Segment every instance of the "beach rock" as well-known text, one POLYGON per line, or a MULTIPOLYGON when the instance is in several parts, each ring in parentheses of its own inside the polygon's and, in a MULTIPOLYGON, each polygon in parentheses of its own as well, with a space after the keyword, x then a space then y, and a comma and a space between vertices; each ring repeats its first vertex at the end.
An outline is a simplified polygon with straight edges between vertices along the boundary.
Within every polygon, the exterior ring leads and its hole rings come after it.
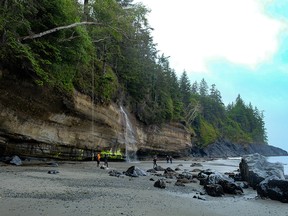
POLYGON ((167 178, 171 178, 171 179, 178 176, 179 174, 171 168, 169 167, 165 169, 163 175, 163 176, 167 178))
POLYGON ((233 182, 225 180, 220 180, 219 183, 222 186, 224 193, 231 194, 243 194, 243 189, 238 185, 233 182))
POLYGON ((164 168, 160 166, 156 166, 154 169, 157 171, 164 171, 165 169, 164 168))
POLYGON ((127 176, 136 177, 143 176, 147 176, 147 173, 143 170, 142 170, 139 168, 135 166, 131 166, 130 169, 129 167, 125 173, 127 176))
POLYGON ((114 170, 112 170, 107 173, 111 176, 118 177, 123 176, 123 172, 122 174, 120 171, 114 170))
POLYGON ((198 172, 198 173, 202 171, 204 170, 202 170, 197 168, 195 169, 194 169, 190 172, 198 172))
POLYGON ((249 184, 246 182, 240 181, 242 182, 237 182, 235 183, 243 189, 245 189, 249 188, 249 184))
POLYGON ((215 197, 219 197, 225 194, 224 193, 222 186, 218 184, 214 184, 212 185, 205 185, 204 189, 205 189, 208 195, 215 197))
POLYGON ((14 156, 13 156, 9 163, 13 165, 19 166, 22 165, 22 160, 16 155, 14 156))
POLYGON ((204 166, 200 163, 193 163, 189 166, 191 167, 195 167, 196 166, 200 167, 204 166))
POLYGON ((103 165, 102 166, 101 164, 100 169, 107 169, 107 167, 103 165))
POLYGON ((149 169, 145 172, 156 173, 158 172, 154 169, 149 169))
POLYGON ((186 178, 181 178, 183 179, 177 179, 177 181, 175 182, 177 182, 185 184, 191 183, 191 180, 186 178))
POLYGON ((165 189, 166 188, 166 184, 164 180, 163 179, 159 179, 154 183, 154 187, 159 187, 157 188, 165 189))
POLYGON ((257 193, 260 197, 264 198, 268 198, 267 197, 273 200, 277 200, 282 202, 284 203, 288 203, 288 181, 286 180, 280 179, 276 176, 270 176, 260 183, 257 187, 257 193))
POLYGON ((178 166, 177 168, 176 166, 175 171, 181 171, 181 170, 178 166))
POLYGON ((180 179, 189 179, 189 180, 193 179, 193 177, 192 173, 186 172, 181 172, 183 173, 179 174, 177 178, 180 179))
MULTIPOLYGON (((204 185, 204 187, 208 195, 209 194, 210 195, 208 191, 206 190, 216 190, 217 192, 218 187, 218 185, 222 185, 221 186, 223 193, 234 194, 242 194, 243 192, 242 188, 234 182, 235 181, 227 176, 215 171, 209 169, 201 172, 198 175, 200 181, 200 185, 204 185), (205 186, 210 185, 208 188, 205 186), (211 186, 216 185, 214 188, 211 186)), ((210 193, 215 194, 216 192, 212 192, 210 193)))
POLYGON ((58 174, 60 172, 56 170, 50 170, 49 169, 48 174, 58 174))
POLYGON ((205 201, 207 200, 203 197, 194 195, 193 198, 196 199, 197 199, 205 201))
POLYGON ((182 182, 177 180, 175 183, 175 186, 184 186, 186 185, 182 182))
POLYGON ((174 172, 175 174, 175 172, 172 168, 168 167, 164 170, 164 173, 174 172))
POLYGON ((241 175, 243 179, 244 180, 248 182, 250 186, 252 186, 255 190, 257 185, 268 177, 272 176, 274 175, 280 179, 284 180, 285 179, 284 172, 284 168, 282 164, 280 163, 271 163, 267 161, 266 157, 263 156, 257 153, 251 155, 243 156, 241 161, 239 165, 241 175))

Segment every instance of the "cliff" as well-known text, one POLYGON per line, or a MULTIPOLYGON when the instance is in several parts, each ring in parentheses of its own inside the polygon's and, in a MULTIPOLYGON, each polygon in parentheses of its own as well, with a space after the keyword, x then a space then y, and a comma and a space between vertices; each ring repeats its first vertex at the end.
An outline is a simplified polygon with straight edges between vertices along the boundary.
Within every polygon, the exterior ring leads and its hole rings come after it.
POLYGON ((203 149, 202 149, 195 147, 192 148, 192 155, 196 157, 229 157, 237 157, 250 154, 258 153, 264 156, 287 156, 288 154, 285 150, 273 146, 262 144, 251 144, 243 145, 232 143, 226 140, 218 140, 218 141, 214 143, 203 149))
POLYGON ((146 156, 154 154, 164 154, 168 153, 176 157, 188 155, 192 146, 190 134, 182 124, 176 123, 167 124, 160 127, 155 125, 146 126, 140 122, 123 107, 113 103, 108 105, 98 105, 93 103, 90 97, 79 92, 75 91, 69 96, 62 94, 55 90, 41 87, 22 80, 16 79, 5 80, 0 78, 0 156, 7 156, 16 154, 20 156, 41 157, 45 157, 74 160, 82 160, 91 159, 92 155, 97 151, 103 151, 120 152, 129 156, 129 154, 135 155, 146 156))

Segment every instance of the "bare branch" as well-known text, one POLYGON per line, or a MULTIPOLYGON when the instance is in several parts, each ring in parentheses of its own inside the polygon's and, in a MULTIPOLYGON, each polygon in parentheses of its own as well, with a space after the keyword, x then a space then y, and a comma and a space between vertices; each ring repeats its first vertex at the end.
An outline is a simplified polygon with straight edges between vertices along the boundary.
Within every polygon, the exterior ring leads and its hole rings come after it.
POLYGON ((96 40, 93 40, 94 43, 97 43, 105 40, 109 38, 110 37, 104 37, 104 38, 96 40))
POLYGON ((18 39, 21 41, 32 39, 38 38, 46 35, 49 34, 65 29, 73 28, 77 26, 86 25, 101 25, 100 23, 94 22, 82 22, 78 23, 74 23, 69 25, 57 27, 40 33, 32 35, 25 36, 18 39))

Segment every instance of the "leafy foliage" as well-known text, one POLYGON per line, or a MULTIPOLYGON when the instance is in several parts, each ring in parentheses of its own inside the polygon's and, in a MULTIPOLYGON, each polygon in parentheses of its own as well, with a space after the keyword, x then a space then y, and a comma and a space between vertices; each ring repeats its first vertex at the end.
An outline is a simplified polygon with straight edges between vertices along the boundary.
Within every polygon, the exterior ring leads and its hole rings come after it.
POLYGON ((171 121, 180 121, 186 124, 196 135, 195 143, 201 146, 206 146, 220 138, 224 138, 240 143, 267 143, 267 138, 263 113, 250 105, 246 105, 239 95, 235 102, 225 107, 222 102, 221 95, 214 84, 210 88, 203 78, 200 83, 195 82, 191 85, 186 72, 178 79, 175 72, 169 65, 169 58, 163 54, 159 55, 151 34, 152 29, 147 21, 148 9, 141 4, 133 4, 133 0, 85 0, 85 7, 75 0, 44 0, 40 1, 32 0, 21 1, 17 0, 2 0, 0 4, 0 70, 5 69, 16 76, 33 80, 37 84, 61 89, 69 93, 74 89, 89 95, 99 103, 109 103, 113 101, 130 107, 131 111, 143 122, 147 124, 158 124, 171 121), (58 27, 70 25, 84 21, 92 22, 96 25, 79 26, 71 28, 66 28, 37 38, 24 40, 25 36, 31 36, 58 27))

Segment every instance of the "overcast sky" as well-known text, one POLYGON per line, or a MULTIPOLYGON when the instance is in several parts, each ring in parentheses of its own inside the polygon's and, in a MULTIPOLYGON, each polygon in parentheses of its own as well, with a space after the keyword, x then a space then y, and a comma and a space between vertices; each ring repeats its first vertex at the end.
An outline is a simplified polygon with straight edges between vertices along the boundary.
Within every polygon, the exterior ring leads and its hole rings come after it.
POLYGON ((137 0, 152 10, 149 16, 149 23, 154 30, 152 34, 160 52, 170 57, 171 66, 179 75, 185 70, 189 76, 191 82, 199 81, 204 77, 209 85, 215 84, 222 94, 222 99, 226 105, 234 101, 239 93, 246 103, 250 102, 260 110, 264 110, 266 126, 268 134, 269 144, 288 150, 288 140, 286 136, 288 132, 288 18, 288 0, 166 0, 137 0))

